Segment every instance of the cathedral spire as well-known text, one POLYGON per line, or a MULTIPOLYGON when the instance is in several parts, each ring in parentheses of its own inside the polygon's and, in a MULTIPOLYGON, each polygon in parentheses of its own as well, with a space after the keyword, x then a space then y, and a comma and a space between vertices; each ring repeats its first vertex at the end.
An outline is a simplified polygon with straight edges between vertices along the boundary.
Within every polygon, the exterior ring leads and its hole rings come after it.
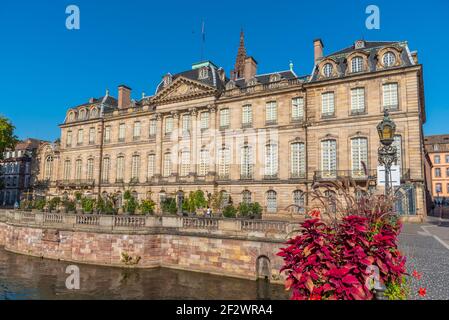
POLYGON ((246 50, 244 40, 244 32, 242 27, 240 34, 240 47, 239 45, 236 61, 234 68, 234 69, 231 73, 231 79, 235 80, 236 79, 243 77, 244 70, 245 60, 247 56, 246 54, 246 50))

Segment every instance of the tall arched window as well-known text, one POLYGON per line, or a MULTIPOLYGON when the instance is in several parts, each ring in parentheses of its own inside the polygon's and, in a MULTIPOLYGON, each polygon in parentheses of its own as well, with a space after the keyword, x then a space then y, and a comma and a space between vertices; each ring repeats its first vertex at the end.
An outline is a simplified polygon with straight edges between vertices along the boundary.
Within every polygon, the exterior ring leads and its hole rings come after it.
POLYGON ((140 156, 138 155, 133 155, 132 158, 131 176, 131 180, 136 181, 138 181, 139 177, 140 167, 140 156))
POLYGON ((336 144, 336 140, 331 139, 329 140, 325 140, 321 142, 321 168, 323 177, 335 177, 337 168, 337 161, 336 157, 337 155, 336 144))
POLYGON ((190 152, 186 150, 185 150, 181 152, 181 173, 180 171, 181 176, 188 176, 190 172, 190 152))
POLYGON ((163 169, 163 176, 165 177, 169 177, 171 174, 171 165, 172 167, 171 158, 171 153, 168 152, 164 154, 163 169))
POLYGON ((305 147, 304 143, 296 142, 291 144, 291 158, 290 162, 291 164, 291 177, 294 178, 304 178, 305 176, 305 147))
POLYGON ((269 213, 276 213, 277 211, 277 194, 275 191, 271 190, 269 191, 268 191, 266 195, 267 211, 269 213))
POLYGON ((53 168, 53 157, 48 155, 45 161, 44 175, 46 180, 50 180, 52 178, 53 168))
POLYGON ((147 177, 150 179, 154 176, 155 172, 155 168, 156 158, 155 154, 152 154, 148 155, 148 166, 147 177))
POLYGON ((199 174, 201 176, 206 176, 209 170, 209 151, 206 149, 202 149, 200 152, 199 174))
POLYGON ((242 202, 248 204, 250 204, 252 201, 252 195, 250 191, 248 190, 246 190, 242 192, 242 202))
POLYGON ((64 164, 63 173, 64 180, 70 180, 71 176, 71 161, 69 160, 65 160, 64 164))
POLYGON ((218 155, 219 159, 218 164, 219 168, 218 172, 221 179, 227 179, 229 178, 230 168, 230 149, 226 147, 224 147, 219 150, 218 155))
POLYGON ((351 71, 354 73, 363 71, 363 58, 361 57, 354 57, 351 61, 351 71))
POLYGON ((276 178, 278 174, 278 148, 277 144, 273 143, 271 143, 265 146, 265 176, 268 178, 276 178))
POLYGON ((81 159, 77 159, 75 165, 75 180, 81 180, 82 174, 82 161, 81 159))
POLYGON ((108 157, 103 159, 102 176, 102 181, 103 183, 107 183, 109 182, 110 170, 110 158, 108 157))
POLYGON ((246 145, 241 148, 241 178, 244 179, 252 179, 253 177, 253 163, 252 150, 251 146, 246 145))
POLYGON ((352 138, 351 141, 351 156, 352 176, 355 177, 366 176, 363 164, 367 167, 368 157, 368 144, 366 138, 352 138))
POLYGON ((304 213, 305 211, 305 197, 304 193, 300 190, 295 190, 293 193, 293 199, 295 206, 295 212, 298 213, 304 213))
POLYGON ((94 160, 93 158, 89 158, 87 161, 87 179, 89 180, 93 180, 94 178, 94 160))
POLYGON ((123 182, 124 178, 125 161, 125 157, 121 155, 120 154, 117 158, 116 175, 116 181, 119 182, 123 182))

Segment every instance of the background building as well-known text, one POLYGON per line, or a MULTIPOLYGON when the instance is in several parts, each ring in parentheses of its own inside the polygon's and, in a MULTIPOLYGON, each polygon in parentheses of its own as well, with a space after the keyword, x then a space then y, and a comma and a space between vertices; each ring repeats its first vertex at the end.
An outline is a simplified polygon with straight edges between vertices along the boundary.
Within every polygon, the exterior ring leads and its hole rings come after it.
POLYGON ((433 200, 439 202, 449 202, 449 135, 434 135, 434 136, 425 136, 425 145, 426 151, 430 160, 431 179, 430 184, 431 195, 433 200))
POLYGON ((36 139, 28 139, 18 143, 14 150, 6 150, 3 155, 3 160, 0 160, 0 206, 12 207, 16 202, 20 202, 20 198, 27 196, 27 193, 31 198, 32 194, 33 167, 36 164, 35 159, 38 148, 43 142, 36 139))
POLYGON ((401 171, 403 201, 396 206, 402 214, 424 215, 426 211, 423 130, 425 111, 422 69, 415 52, 410 51, 406 42, 381 42, 357 41, 344 49, 325 56, 322 40, 314 41, 315 62, 311 75, 297 76, 291 63, 287 70, 258 75, 258 64, 253 57, 247 56, 242 32, 235 67, 229 79, 223 69, 208 61, 193 64, 190 70, 164 76, 153 96, 134 100, 129 87, 123 85, 118 88, 118 99, 111 97, 108 91, 103 97, 69 109, 61 129, 61 145, 57 147, 47 144, 40 149, 39 180, 48 181, 49 194, 72 194, 77 190, 89 194, 116 194, 120 198, 127 189, 139 198, 152 197, 157 203, 169 194, 181 200, 184 194, 200 189, 208 193, 222 192, 230 196, 235 204, 242 202, 258 202, 264 207, 264 219, 289 219, 301 215, 310 204, 307 193, 315 182, 335 181, 342 177, 349 177, 362 184, 370 181, 371 188, 376 188, 379 139, 375 126, 383 119, 384 110, 388 109, 397 126, 394 143, 398 150, 398 161, 401 171), (292 203, 303 209, 289 209, 292 203))

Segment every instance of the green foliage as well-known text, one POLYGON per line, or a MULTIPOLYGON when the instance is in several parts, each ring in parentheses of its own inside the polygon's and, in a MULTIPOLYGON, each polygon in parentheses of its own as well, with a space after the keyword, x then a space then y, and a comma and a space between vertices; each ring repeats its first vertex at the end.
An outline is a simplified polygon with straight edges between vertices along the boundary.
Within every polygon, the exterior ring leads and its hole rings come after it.
POLYGON ((46 202, 45 198, 38 198, 40 199, 36 199, 33 204, 33 209, 37 209, 37 210, 41 211, 45 208, 46 204, 46 202))
POLYGON ((156 206, 155 202, 150 199, 145 199, 147 200, 142 200, 140 205, 140 209, 143 215, 144 214, 153 214, 154 212, 155 206, 156 206))
POLYGON ((226 206, 223 211, 223 216, 227 218, 235 218, 237 213, 237 209, 231 204, 231 205, 226 206))
POLYGON ((124 202, 123 209, 125 213, 127 213, 134 214, 136 210, 139 206, 137 199, 134 198, 129 190, 124 193, 124 202))
POLYGON ((174 198, 168 197, 161 202, 161 208, 163 213, 176 214, 177 212, 177 206, 176 201, 174 198))
POLYGON ((221 211, 224 205, 224 200, 225 202, 224 196, 222 192, 215 192, 210 198, 209 203, 210 201, 209 206, 215 211, 221 211))
POLYGON ((50 211, 51 210, 56 210, 59 205, 61 202, 61 201, 60 197, 56 197, 52 198, 48 203, 50 211))
POLYGON ((248 218, 258 218, 260 217, 262 213, 262 209, 261 205, 257 202, 253 203, 241 203, 238 207, 239 216, 241 217, 248 218))
POLYGON ((75 192, 75 197, 76 201, 81 201, 82 199, 82 193, 80 192, 75 192))
POLYGON ((392 282, 386 284, 386 289, 384 293, 385 297, 386 297, 390 300, 407 300, 408 297, 410 293, 410 282, 405 275, 402 278, 402 283, 398 283, 392 282))
POLYGON ((94 199, 86 197, 83 197, 81 201, 82 208, 85 213, 92 213, 95 207, 96 202, 94 199))
POLYGON ((22 200, 20 204, 20 209, 25 210, 29 210, 33 209, 33 202, 29 200, 25 200, 27 199, 23 200, 22 200))
POLYGON ((67 199, 63 201, 63 205, 67 212, 72 212, 76 210, 76 205, 74 201, 67 199))
POLYGON ((130 200, 132 198, 132 194, 130 190, 129 190, 125 191, 125 192, 123 196, 123 199, 126 200, 130 200))
POLYGON ((2 159, 4 151, 9 148, 13 149, 15 146, 17 142, 17 138, 14 134, 15 127, 14 126, 10 121, 10 120, 5 117, 0 115, 0 159, 2 159))

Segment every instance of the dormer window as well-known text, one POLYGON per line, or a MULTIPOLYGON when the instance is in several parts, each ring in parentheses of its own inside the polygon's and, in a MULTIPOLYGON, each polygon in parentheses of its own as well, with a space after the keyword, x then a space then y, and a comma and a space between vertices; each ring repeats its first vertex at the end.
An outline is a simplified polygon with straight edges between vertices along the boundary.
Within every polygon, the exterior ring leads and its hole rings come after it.
POLYGON ((382 60, 385 67, 389 67, 394 66, 394 65, 396 62, 396 57, 394 53, 390 51, 388 51, 383 55, 383 59, 382 60))
POLYGON ((270 76, 270 82, 276 82, 281 80, 281 76, 278 74, 274 74, 270 76))
POLYGON ((204 67, 199 70, 199 78, 197 79, 202 80, 207 79, 209 76, 209 71, 207 67, 204 67))
POLYGON ((68 118, 69 121, 73 121, 75 116, 75 113, 74 112, 70 112, 68 118))
POLYGON ((323 75, 326 77, 331 77, 333 72, 333 67, 331 63, 326 63, 323 68, 323 75))
POLYGON ((85 109, 83 109, 79 111, 79 116, 77 117, 81 120, 85 119, 86 115, 86 113, 85 109))
POLYGON ((362 72, 363 70, 363 58, 361 57, 354 57, 351 62, 351 69, 353 73, 362 72))
POLYGON ((251 78, 249 81, 248 79, 247 86, 255 86, 257 83, 257 79, 255 78, 251 78))
POLYGON ((226 85, 226 89, 228 90, 231 90, 235 88, 236 86, 234 81, 233 80, 229 81, 226 85))

